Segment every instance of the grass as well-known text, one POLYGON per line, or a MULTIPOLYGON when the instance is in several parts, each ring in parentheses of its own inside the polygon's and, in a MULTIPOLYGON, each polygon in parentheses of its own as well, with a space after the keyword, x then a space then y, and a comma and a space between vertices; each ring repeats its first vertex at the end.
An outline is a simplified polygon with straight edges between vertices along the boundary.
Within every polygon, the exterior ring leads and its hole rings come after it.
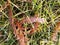
MULTIPOLYGON (((11 0, 10 4, 11 2, 11 7, 13 11, 13 17, 17 18, 18 20, 22 19, 23 15, 28 16, 26 17, 33 16, 35 15, 33 14, 37 14, 38 16, 38 13, 40 18, 45 18, 46 19, 46 23, 38 25, 41 26, 39 28, 39 32, 37 32, 32 35, 27 35, 30 39, 27 43, 27 45, 60 45, 59 41, 60 43, 60 31, 58 34, 57 42, 52 41, 51 38, 52 33, 54 30, 54 28, 56 24, 56 22, 59 22, 60 20, 60 0, 32 0, 32 2, 25 2, 24 1, 25 0, 21 0, 24 2, 19 1, 20 0, 11 0)), ((9 19, 7 9, 6 7, 5 9, 1 8, 1 6, 2 6, 7 2, 3 0, 1 0, 0 3, 0 35, 1 35, 0 38, 0 45, 19 45, 19 44, 15 37, 13 33, 12 27, 10 25, 9 20, 8 17, 9 19)), ((5 6, 6 6, 6 5, 5 4, 5 6)))

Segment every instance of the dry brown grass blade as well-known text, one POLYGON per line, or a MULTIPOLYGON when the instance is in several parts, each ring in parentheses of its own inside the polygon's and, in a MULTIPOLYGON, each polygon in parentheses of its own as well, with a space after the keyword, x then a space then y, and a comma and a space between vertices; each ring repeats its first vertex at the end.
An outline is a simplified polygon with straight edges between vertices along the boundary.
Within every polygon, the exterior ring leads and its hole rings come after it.
POLYGON ((56 27, 55 26, 54 31, 51 38, 52 38, 53 41, 57 41, 58 32, 60 31, 60 22, 57 22, 56 27))
MULTIPOLYGON (((13 13, 9 2, 9 0, 8 0, 8 2, 7 2, 9 5, 8 5, 8 15, 9 15, 9 20, 12 27, 14 31, 14 33, 18 39, 19 37, 20 45, 22 45, 22 44, 25 45, 25 42, 24 42, 24 34, 22 32, 20 32, 20 29, 16 29, 16 25, 17 25, 18 28, 19 24, 18 25, 17 24, 15 25, 14 23, 14 18, 12 18, 13 13), (14 27, 13 27, 14 26, 14 27), (19 32, 20 32, 20 33, 19 32), (21 34, 20 34, 21 33, 21 34), (21 40, 21 41, 20 41, 21 40)), ((18 23, 18 22, 17 22, 18 23)))

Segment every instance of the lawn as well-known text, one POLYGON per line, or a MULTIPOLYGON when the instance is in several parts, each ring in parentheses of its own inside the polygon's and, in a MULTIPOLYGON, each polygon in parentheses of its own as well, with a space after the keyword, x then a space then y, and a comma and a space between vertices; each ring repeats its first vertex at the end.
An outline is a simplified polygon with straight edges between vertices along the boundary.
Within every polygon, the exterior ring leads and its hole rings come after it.
POLYGON ((60 45, 60 0, 0 0, 0 45, 60 45))

